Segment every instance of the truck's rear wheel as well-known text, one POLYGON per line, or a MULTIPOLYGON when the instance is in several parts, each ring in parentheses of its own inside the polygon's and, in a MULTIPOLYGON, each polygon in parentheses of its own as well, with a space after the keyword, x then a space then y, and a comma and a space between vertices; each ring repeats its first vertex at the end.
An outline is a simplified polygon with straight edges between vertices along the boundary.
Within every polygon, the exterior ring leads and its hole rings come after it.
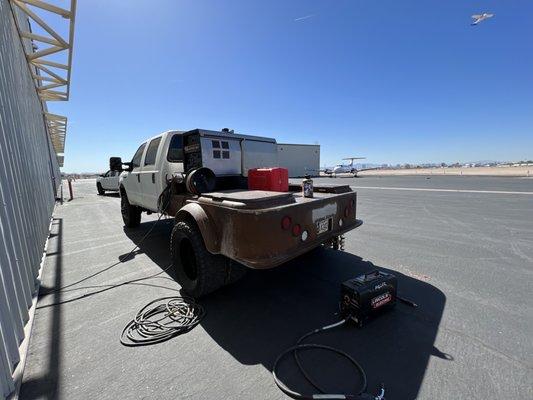
POLYGON ((99 195, 103 195, 105 194, 105 190, 102 187, 100 182, 98 182, 97 185, 97 191, 99 195))
POLYGON ((232 283, 244 275, 244 267, 239 265, 235 265, 228 259, 221 255, 213 255, 206 248, 202 236, 194 222, 184 221, 180 221, 175 224, 172 232, 171 241, 171 256, 177 279, 185 292, 194 297, 198 298, 214 291, 227 284, 232 283))
POLYGON ((131 228, 137 227, 140 225, 141 217, 141 208, 131 205, 128 200, 127 196, 125 192, 121 192, 121 211, 124 224, 126 227, 131 228))

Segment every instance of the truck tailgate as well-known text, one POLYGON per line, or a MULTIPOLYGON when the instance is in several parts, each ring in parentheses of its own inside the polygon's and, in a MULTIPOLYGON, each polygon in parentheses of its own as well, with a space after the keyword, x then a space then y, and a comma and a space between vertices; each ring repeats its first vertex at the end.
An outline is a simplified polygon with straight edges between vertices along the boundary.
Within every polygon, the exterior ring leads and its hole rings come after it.
POLYGON ((325 193, 317 192, 313 198, 305 198, 299 192, 287 193, 269 192, 264 196, 258 191, 234 191, 204 194, 197 201, 209 216, 209 220, 213 222, 212 227, 220 239, 215 248, 207 246, 212 252, 222 254, 252 268, 270 268, 281 264, 335 237, 359 226, 362 222, 356 219, 356 193, 350 190, 343 193, 325 193))

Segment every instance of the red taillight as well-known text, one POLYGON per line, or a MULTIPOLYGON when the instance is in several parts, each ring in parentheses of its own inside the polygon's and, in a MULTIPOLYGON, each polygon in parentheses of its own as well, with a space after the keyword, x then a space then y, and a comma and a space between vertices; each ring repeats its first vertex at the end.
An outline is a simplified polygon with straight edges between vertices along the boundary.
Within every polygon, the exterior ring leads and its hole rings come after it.
POLYGON ((291 218, 287 216, 286 216, 282 218, 281 225, 283 230, 288 230, 290 228, 291 224, 291 218))
POLYGON ((301 226, 298 224, 297 224, 293 226, 292 230, 292 234, 295 236, 299 236, 301 232, 301 226))
POLYGON ((347 206, 344 211, 344 216, 347 217, 350 215, 351 210, 350 206, 347 206))

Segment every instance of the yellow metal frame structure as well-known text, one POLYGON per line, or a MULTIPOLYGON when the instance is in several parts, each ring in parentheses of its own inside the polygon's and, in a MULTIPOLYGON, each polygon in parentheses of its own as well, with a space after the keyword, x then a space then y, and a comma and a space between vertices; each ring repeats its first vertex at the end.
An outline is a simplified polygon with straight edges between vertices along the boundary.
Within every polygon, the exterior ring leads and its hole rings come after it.
POLYGON ((58 115, 45 112, 45 120, 51 139, 56 154, 60 154, 64 153, 65 137, 66 135, 67 119, 66 117, 58 115))
POLYGON ((53 4, 49 1, 39 0, 9 0, 13 10, 16 8, 26 15, 30 21, 40 27, 47 35, 42 35, 34 33, 25 27, 20 26, 17 15, 13 13, 18 32, 22 42, 29 68, 35 83, 37 93, 43 104, 43 114, 46 126, 59 162, 61 167, 63 166, 63 157, 67 124, 67 117, 49 113, 45 102, 52 101, 68 101, 70 93, 70 83, 76 10, 77 0, 70 0, 70 9, 65 9, 53 4), (37 14, 35 9, 43 10, 69 20, 68 38, 64 38, 37 14), (66 54, 66 63, 51 60, 50 56, 61 53, 66 54), (33 46, 24 46, 24 39, 29 40, 33 46), (35 42, 46 47, 42 49, 37 48, 35 42))

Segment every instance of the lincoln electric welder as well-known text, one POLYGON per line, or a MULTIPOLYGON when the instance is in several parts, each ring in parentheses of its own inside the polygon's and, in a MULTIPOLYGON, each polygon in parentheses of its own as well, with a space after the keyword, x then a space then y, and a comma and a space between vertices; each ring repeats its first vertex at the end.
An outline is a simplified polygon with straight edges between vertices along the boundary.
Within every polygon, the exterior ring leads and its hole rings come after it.
POLYGON ((340 310, 343 318, 351 318, 361 327, 364 321, 373 316, 383 311, 391 308, 396 304, 397 296, 397 280, 396 276, 377 270, 363 274, 342 283, 341 288, 340 310))
POLYGON ((367 381, 366 374, 362 366, 353 358, 342 350, 321 344, 303 342, 312 335, 342 326, 351 320, 355 321, 360 328, 368 318, 379 314, 384 311, 390 309, 399 301, 416 308, 416 303, 397 295, 397 280, 396 276, 376 269, 341 283, 340 308, 342 320, 332 324, 324 326, 307 333, 300 338, 294 346, 290 347, 280 354, 274 363, 272 373, 276 384, 284 393, 293 398, 306 400, 321 399, 381 400, 385 399, 385 387, 383 383, 378 390, 377 394, 373 395, 367 392, 367 381), (310 349, 321 349, 335 353, 349 361, 359 373, 362 384, 358 391, 351 394, 341 394, 329 393, 310 377, 304 369, 297 352, 310 349), (277 367, 280 361, 289 354, 293 355, 300 371, 304 377, 319 393, 306 394, 297 392, 291 389, 280 380, 277 374, 277 367))

